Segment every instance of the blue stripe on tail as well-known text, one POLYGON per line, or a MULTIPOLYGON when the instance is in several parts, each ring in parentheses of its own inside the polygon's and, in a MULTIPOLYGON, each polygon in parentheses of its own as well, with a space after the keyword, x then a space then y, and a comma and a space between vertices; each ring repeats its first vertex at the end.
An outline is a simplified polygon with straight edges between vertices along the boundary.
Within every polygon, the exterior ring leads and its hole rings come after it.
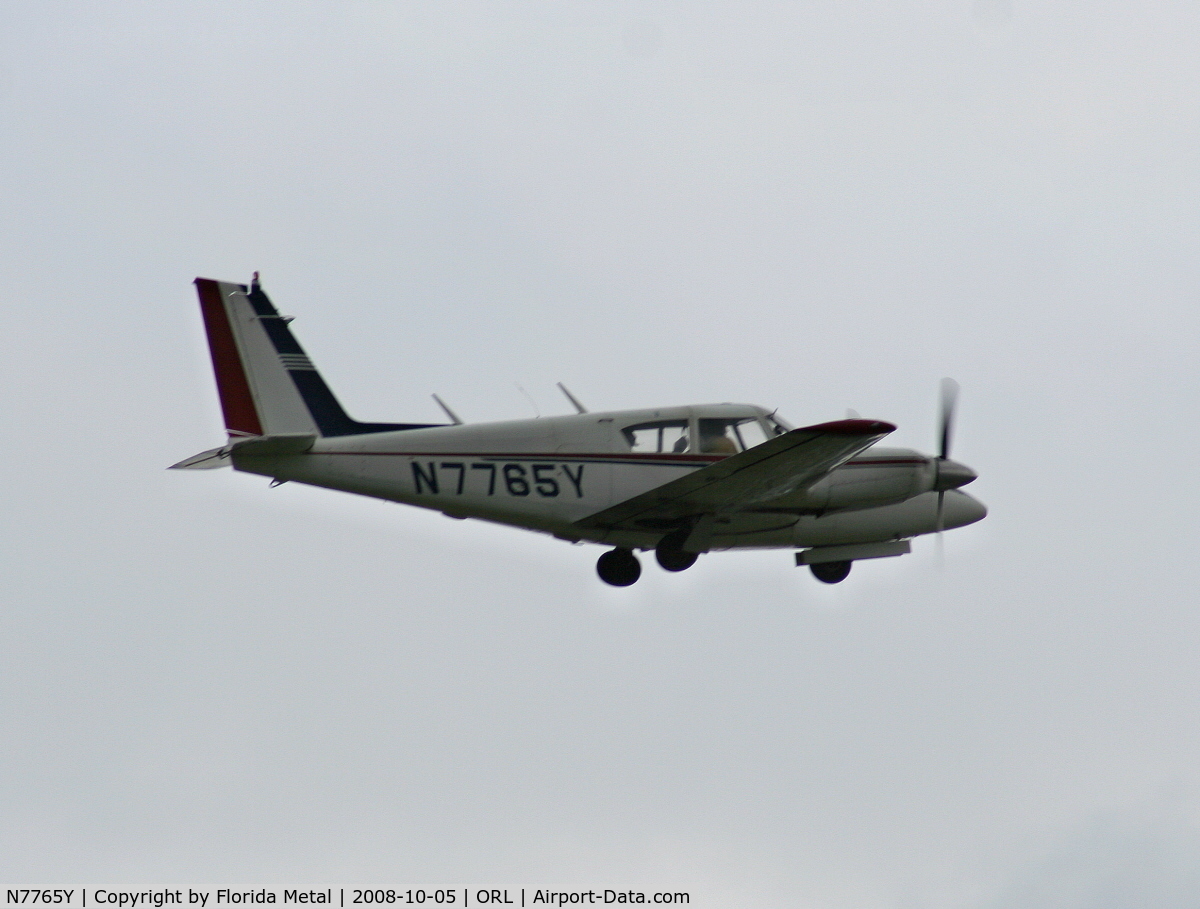
POLYGON ((311 415, 321 435, 328 437, 396 431, 434 427, 445 424, 365 423, 354 420, 345 411, 291 332, 287 319, 282 318, 257 281, 252 283, 247 292, 248 299, 311 415))

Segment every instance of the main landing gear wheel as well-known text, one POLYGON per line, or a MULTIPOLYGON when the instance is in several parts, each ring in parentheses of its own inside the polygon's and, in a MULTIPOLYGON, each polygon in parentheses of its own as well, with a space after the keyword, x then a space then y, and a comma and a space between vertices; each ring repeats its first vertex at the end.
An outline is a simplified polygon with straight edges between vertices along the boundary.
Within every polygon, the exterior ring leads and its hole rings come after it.
POLYGON ((698 554, 677 549, 666 549, 659 547, 656 551, 656 558, 660 566, 668 572, 679 572, 691 567, 697 560, 698 554))
POLYGON ((605 553, 599 557, 597 564, 597 572, 602 581, 614 586, 623 587, 631 585, 639 579, 641 572, 640 563, 631 550, 618 548, 605 553))
POLYGON ((681 548, 689 533, 685 531, 677 531, 664 536, 656 548, 656 559, 661 567, 670 572, 680 572, 692 566, 697 560, 697 553, 686 551, 681 548))
POLYGON ((828 584, 834 584, 843 581, 850 573, 852 561, 833 561, 811 564, 810 568, 814 576, 819 580, 828 584))

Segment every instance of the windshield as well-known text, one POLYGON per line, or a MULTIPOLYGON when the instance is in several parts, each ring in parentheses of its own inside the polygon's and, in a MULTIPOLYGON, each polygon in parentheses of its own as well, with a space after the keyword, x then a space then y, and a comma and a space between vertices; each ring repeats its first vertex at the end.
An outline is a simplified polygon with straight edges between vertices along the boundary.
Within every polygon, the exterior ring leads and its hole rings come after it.
POLYGON ((773 412, 765 418, 771 431, 774 435, 781 435, 793 429, 793 427, 773 412))

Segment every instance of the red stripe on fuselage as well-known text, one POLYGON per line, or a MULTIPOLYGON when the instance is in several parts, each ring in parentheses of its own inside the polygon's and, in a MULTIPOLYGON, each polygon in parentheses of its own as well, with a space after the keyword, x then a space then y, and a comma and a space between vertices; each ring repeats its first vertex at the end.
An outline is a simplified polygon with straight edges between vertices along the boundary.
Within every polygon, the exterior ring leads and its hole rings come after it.
MULTIPOLYGON (((654 464, 664 466, 706 466, 726 459, 729 455, 653 454, 645 453, 574 453, 562 452, 540 453, 519 452, 427 451, 317 451, 310 454, 331 456, 408 457, 435 458, 444 457, 474 458, 513 461, 580 461, 637 464, 654 464)), ((902 459, 853 460, 840 465, 847 467, 908 467, 925 465, 925 460, 906 458, 902 459)))
POLYGON ((725 459, 730 455, 635 454, 603 453, 575 453, 557 452, 545 453, 515 452, 511 453, 456 451, 313 451, 307 453, 316 456, 345 456, 420 457, 424 458, 453 457, 516 461, 593 461, 631 463, 635 464, 644 463, 671 466, 705 466, 725 459))
POLYGON ((853 460, 846 462, 841 466, 862 467, 897 466, 918 466, 926 464, 926 460, 920 459, 909 458, 905 459, 884 459, 862 460, 853 460))
POLYGON ((231 434, 262 435, 263 431, 237 347, 218 283, 210 279, 196 278, 195 282, 198 293, 226 427, 231 434))

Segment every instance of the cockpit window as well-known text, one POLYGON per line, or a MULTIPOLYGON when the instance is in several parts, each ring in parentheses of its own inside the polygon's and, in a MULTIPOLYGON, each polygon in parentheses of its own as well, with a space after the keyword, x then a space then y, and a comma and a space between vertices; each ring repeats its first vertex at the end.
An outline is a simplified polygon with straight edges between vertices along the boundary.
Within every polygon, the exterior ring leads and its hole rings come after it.
POLYGON ((622 430, 632 452, 639 453, 680 453, 688 451, 688 426, 685 420, 677 421, 661 421, 630 426, 622 430))
POLYGON ((747 418, 721 419, 703 418, 698 421, 700 451, 704 453, 717 454, 734 454, 761 444, 767 440, 767 434, 758 418, 747 418))
POLYGON ((761 423, 754 418, 738 422, 733 426, 733 430, 741 444, 743 450, 754 447, 768 440, 768 436, 761 423))

